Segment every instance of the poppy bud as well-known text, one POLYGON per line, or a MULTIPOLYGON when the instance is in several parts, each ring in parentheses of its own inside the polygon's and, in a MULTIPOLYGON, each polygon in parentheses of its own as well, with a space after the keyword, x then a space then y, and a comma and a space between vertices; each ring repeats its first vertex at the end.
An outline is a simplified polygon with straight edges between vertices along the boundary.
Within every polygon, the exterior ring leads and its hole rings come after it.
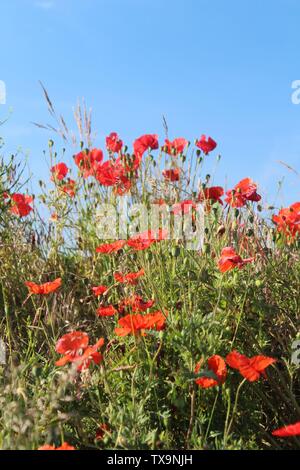
POLYGON ((172 251, 171 252, 172 256, 176 257, 180 256, 181 251, 179 246, 175 246, 177 247, 172 247, 172 251))
POLYGON ((184 163, 186 160, 186 155, 182 155, 182 162, 184 163))
POLYGON ((249 222, 252 223, 254 222, 254 217, 251 215, 249 218, 249 222))
POLYGON ((206 176, 206 182, 207 184, 210 180, 211 176, 212 175, 208 174, 206 176))
POLYGON ((48 142, 49 148, 52 148, 54 146, 54 142, 51 138, 48 142))
POLYGON ((224 225, 223 225, 219 226, 219 227, 217 231, 217 236, 222 236, 225 232, 226 230, 224 225))
POLYGON ((203 248, 203 253, 208 254, 210 253, 211 249, 211 247, 209 243, 204 243, 203 248))
POLYGON ((257 209, 260 213, 262 210, 262 206, 258 204, 257 207, 257 209))
POLYGON ((201 150, 199 149, 196 150, 196 155, 199 157, 201 154, 201 150))
POLYGON ((239 210, 237 209, 235 209, 234 214, 236 218, 239 216, 239 210))
POLYGON ((252 235, 253 237, 254 233, 253 229, 249 229, 247 232, 247 236, 251 237, 252 235))

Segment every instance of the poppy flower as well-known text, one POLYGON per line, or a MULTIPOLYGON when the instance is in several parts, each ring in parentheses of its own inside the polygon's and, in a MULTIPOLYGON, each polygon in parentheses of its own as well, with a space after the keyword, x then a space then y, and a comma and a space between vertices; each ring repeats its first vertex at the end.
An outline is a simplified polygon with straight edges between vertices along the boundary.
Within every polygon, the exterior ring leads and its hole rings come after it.
POLYGON ((208 201, 218 202, 223 205, 223 200, 222 202, 221 198, 224 194, 224 190, 222 187, 218 186, 213 186, 211 187, 204 188, 200 193, 199 192, 198 199, 200 202, 210 200, 208 201))
POLYGON ((110 432, 110 428, 107 424, 103 423, 98 428, 96 432, 96 440, 102 440, 104 438, 105 434, 110 432))
POLYGON ((222 249, 221 256, 218 262, 218 267, 221 272, 224 273, 237 267, 241 269, 248 263, 250 263, 254 261, 254 260, 253 256, 252 258, 242 259, 241 256, 237 255, 236 251, 231 247, 226 247, 222 249))
POLYGON ((205 134, 204 136, 203 134, 200 139, 196 141, 196 146, 202 150, 206 155, 212 151, 216 148, 217 144, 211 137, 206 138, 205 134))
POLYGON ((108 289, 108 287, 103 285, 99 285, 99 286, 92 287, 93 292, 95 296, 99 296, 106 293, 108 289))
POLYGON ((26 280, 25 284, 28 288, 29 292, 32 294, 44 295, 48 295, 50 293, 54 292, 61 286, 62 282, 61 278, 58 278, 53 281, 44 283, 45 284, 37 284, 33 282, 27 281, 26 280))
POLYGON ((123 317, 118 320, 118 323, 120 327, 114 329, 117 336, 126 336, 129 334, 136 335, 142 333, 145 328, 146 323, 145 322, 145 318, 143 315, 139 314, 134 314, 136 315, 127 315, 123 317))
POLYGON ((173 182, 179 181, 180 177, 180 169, 178 168, 174 168, 172 169, 168 169, 162 171, 162 174, 165 179, 170 181, 173 182))
POLYGON ((145 273, 144 269, 142 269, 137 272, 132 272, 127 274, 123 274, 119 272, 114 273, 114 277, 117 282, 130 284, 131 285, 135 285, 137 281, 138 278, 143 276, 145 273))
POLYGON ((273 435, 279 437, 283 437, 296 436, 300 435, 300 421, 299 421, 294 424, 288 425, 287 425, 278 429, 273 431, 272 434, 273 435))
MULTIPOLYGON (((227 371, 226 364, 224 360, 221 356, 217 355, 213 355, 207 360, 208 366, 208 370, 213 372, 216 378, 204 377, 200 377, 195 380, 195 382, 199 387, 204 388, 209 388, 215 386, 221 385, 226 381, 227 371)), ((201 362, 198 362, 195 368, 195 372, 197 375, 200 371, 201 366, 201 362)))
POLYGON ((95 148, 91 150, 88 149, 84 151, 79 152, 74 158, 75 163, 78 167, 82 174, 84 178, 88 178, 90 176, 96 176, 97 170, 103 159, 103 154, 102 150, 95 148))
POLYGON ((278 232, 282 232, 293 240, 300 231, 300 202, 297 202, 286 208, 281 209, 277 215, 273 215, 272 220, 277 226, 278 232))
POLYGON ((120 163, 115 161, 109 160, 100 165, 97 169, 96 176, 96 178, 102 186, 113 186, 117 184, 119 180, 122 173, 124 173, 124 169, 120 163))
POLYGON ((118 313, 118 312, 114 307, 113 305, 111 305, 104 307, 102 306, 97 309, 97 314, 99 317, 106 316, 112 316, 118 313))
POLYGON ((165 328, 167 312, 166 311, 164 315, 161 311, 157 311, 144 315, 145 325, 145 329, 153 329, 157 331, 161 331, 165 328))
POLYGON ((92 361, 97 364, 102 360, 102 355, 98 351, 104 344, 104 339, 100 338, 93 346, 89 346, 89 338, 87 334, 83 332, 76 331, 68 333, 58 340, 56 347, 56 351, 64 356, 56 362, 56 366, 63 366, 70 362, 76 364, 79 371, 88 368, 92 361))
POLYGON ((15 193, 10 196, 11 204, 10 208, 10 212, 21 217, 27 216, 33 209, 30 205, 33 201, 33 197, 31 196, 15 193))
POLYGON ((131 309, 134 312, 143 312, 151 308, 154 304, 154 300, 152 300, 144 301, 141 296, 137 295, 133 295, 133 296, 123 299, 120 303, 118 309, 120 313, 124 313, 124 312, 127 307, 131 309))
POLYGON ((69 169, 65 163, 59 163, 54 166, 50 170, 53 176, 51 177, 51 181, 55 181, 56 180, 60 181, 64 179, 65 178, 67 174, 69 169))
POLYGON ((197 207, 196 203, 194 201, 190 200, 184 200, 184 201, 172 205, 171 212, 175 215, 180 215, 189 213, 192 208, 196 209, 197 207))
POLYGON ((241 207, 245 205, 247 201, 252 201, 257 202, 261 200, 261 196, 257 192, 257 185, 249 178, 245 178, 239 182, 233 189, 226 192, 226 196, 225 201, 232 207, 241 207))
POLYGON ((111 132, 109 136, 107 137, 106 138, 106 146, 109 151, 113 153, 117 153, 121 151, 123 144, 122 140, 121 140, 116 132, 111 132))
POLYGON ((134 153, 138 160, 140 162, 145 152, 149 149, 154 150, 159 148, 158 137, 156 134, 147 134, 142 136, 135 140, 133 145, 134 153))
POLYGON ((189 143, 186 139, 182 138, 177 138, 172 141, 165 139, 164 150, 167 154, 177 156, 178 154, 182 154, 189 143))
POLYGON ((137 234, 132 237, 127 241, 127 245, 137 251, 140 251, 146 249, 156 242, 161 241, 167 238, 167 231, 165 230, 160 229, 156 232, 152 230, 148 230, 139 234, 137 234))
POLYGON ((73 198, 75 196, 76 186, 76 181, 72 179, 69 178, 61 187, 60 185, 60 190, 64 193, 68 195, 73 198))
POLYGON ((76 448, 70 445, 66 442, 64 442, 61 446, 57 447, 56 447, 52 445, 48 445, 46 444, 38 448, 38 450, 43 451, 55 450, 60 451, 72 451, 76 448))
POLYGON ((233 351, 227 355, 226 360, 227 364, 232 368, 237 369, 244 378, 251 382, 258 380, 260 378, 261 374, 265 375, 265 369, 272 364, 276 362, 276 360, 270 357, 259 355, 249 358, 246 356, 241 354, 236 351, 233 351))
POLYGON ((109 254, 120 251, 124 246, 125 246, 126 242, 125 240, 118 240, 116 241, 111 243, 105 244, 103 244, 96 248, 96 252, 99 253, 105 254, 109 254))

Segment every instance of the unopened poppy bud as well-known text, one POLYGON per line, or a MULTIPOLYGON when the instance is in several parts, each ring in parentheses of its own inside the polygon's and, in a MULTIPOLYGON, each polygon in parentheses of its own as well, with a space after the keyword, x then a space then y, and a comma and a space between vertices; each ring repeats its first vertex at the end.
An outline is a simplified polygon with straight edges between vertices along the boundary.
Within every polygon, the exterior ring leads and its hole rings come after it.
POLYGON ((172 256, 176 257, 180 256, 180 251, 181 253, 180 247, 176 246, 177 247, 172 247, 172 252, 171 250, 172 256))
POLYGON ((80 146, 81 150, 82 150, 84 146, 84 142, 82 141, 80 141, 80 146))
POLYGON ((235 217, 237 218, 239 215, 239 209, 235 209, 234 214, 235 217))
POLYGON ((254 219, 255 218, 251 215, 250 217, 249 215, 249 222, 252 223, 253 223, 254 219))
POLYGON ((52 148, 54 146, 54 142, 51 138, 48 142, 49 148, 52 148))
POLYGON ((196 152, 196 154, 199 158, 201 154, 201 150, 197 149, 196 152))
POLYGON ((254 233, 253 229, 249 229, 247 232, 247 236, 251 237, 252 235, 253 237, 254 233))
POLYGON ((262 206, 258 204, 257 207, 257 209, 260 213, 262 210, 262 206))
POLYGON ((221 157, 220 153, 217 157, 217 161, 219 162, 221 158, 221 157))
POLYGON ((211 176, 212 175, 208 174, 206 176, 206 182, 207 184, 210 180, 211 176))
POLYGON ((208 254, 210 253, 211 249, 211 247, 209 243, 204 243, 203 248, 203 253, 208 254))
POLYGON ((224 225, 223 225, 219 226, 219 227, 217 231, 217 235, 219 236, 222 236, 225 232, 226 230, 224 225))
POLYGON ((186 160, 186 155, 182 155, 182 162, 184 163, 186 160))

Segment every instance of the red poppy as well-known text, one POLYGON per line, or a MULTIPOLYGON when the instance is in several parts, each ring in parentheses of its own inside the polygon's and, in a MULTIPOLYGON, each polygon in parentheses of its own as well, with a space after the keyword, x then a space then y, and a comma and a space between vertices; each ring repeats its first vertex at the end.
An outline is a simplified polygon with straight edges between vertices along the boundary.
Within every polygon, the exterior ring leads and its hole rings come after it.
POLYGON ((132 237, 127 241, 127 245, 134 249, 134 250, 139 251, 146 249, 156 242, 161 241, 167 238, 167 231, 165 230, 159 229, 157 232, 150 230, 137 234, 132 237))
POLYGON ((154 300, 144 301, 141 296, 137 295, 133 295, 133 296, 126 298, 120 302, 119 307, 118 309, 120 313, 124 313, 125 309, 128 307, 134 312, 143 312, 151 308, 154 304, 154 300))
POLYGON ((196 203, 194 201, 190 200, 184 200, 184 201, 172 205, 171 212, 175 215, 180 215, 189 213, 192 208, 196 209, 197 207, 196 203))
POLYGON ((233 351, 227 355, 226 360, 227 363, 230 367, 238 370, 244 378, 251 382, 258 380, 260 378, 261 374, 265 375, 265 369, 272 364, 276 362, 276 360, 270 357, 259 355, 249 358, 246 356, 241 354, 236 351, 233 351))
POLYGON ((10 208, 10 212, 20 217, 27 216, 33 209, 30 205, 33 201, 33 197, 31 196, 21 194, 17 193, 15 193, 10 196, 11 202, 12 204, 10 208))
POLYGON ((164 151, 170 155, 172 155, 176 156, 179 154, 183 153, 185 149, 188 145, 189 143, 186 139, 182 138, 177 138, 172 141, 165 139, 164 150, 164 151))
POLYGON ((110 427, 106 424, 104 423, 99 426, 96 432, 96 440, 102 440, 104 437, 106 433, 110 433, 110 427))
POLYGON ((300 421, 299 421, 294 424, 289 425, 285 426, 273 431, 272 434, 273 435, 279 437, 284 437, 295 436, 300 435, 300 421))
POLYGON ((52 445, 48 445, 46 444, 38 448, 39 451, 47 451, 51 450, 64 451, 72 451, 76 448, 70 445, 67 442, 63 442, 62 446, 56 447, 52 445))
POLYGON ((137 272, 132 272, 127 274, 123 274, 118 272, 114 273, 114 277, 117 282, 130 284, 131 285, 135 285, 138 278, 143 276, 145 273, 144 269, 142 269, 137 272))
POLYGON ((159 148, 158 137, 156 134, 147 134, 142 136, 135 140, 133 145, 134 153, 134 154, 138 160, 140 162, 145 152, 149 149, 154 150, 159 148))
POLYGON ((44 283, 45 284, 40 284, 40 285, 33 282, 27 281, 26 280, 25 284, 28 288, 30 293, 33 294, 46 295, 50 293, 54 292, 60 287, 62 283, 62 278, 58 278, 53 281, 44 283))
POLYGON ((166 311, 164 315, 161 311, 157 311, 145 315, 144 317, 145 323, 145 329, 153 329, 157 331, 161 331, 165 328, 167 312, 166 311))
POLYGON ((103 159, 103 152, 99 149, 94 149, 90 150, 86 150, 79 153, 74 157, 75 163, 78 167, 82 174, 84 178, 88 178, 90 176, 96 176, 97 170, 101 163, 103 159))
POLYGON ((170 181, 173 182, 179 181, 180 177, 180 169, 178 168, 174 168, 172 169, 164 170, 163 169, 162 174, 165 179, 170 181))
MULTIPOLYGON (((216 378, 204 377, 200 377, 194 381, 202 388, 207 388, 223 384, 226 380, 227 372, 226 364, 224 360, 221 356, 217 355, 213 355, 207 360, 208 366, 208 370, 213 372, 216 378)), ((195 374, 199 373, 202 363, 198 362, 195 368, 195 374)))
POLYGON ((65 335, 59 339, 56 345, 56 351, 64 356, 56 362, 56 366, 63 366, 69 363, 76 363, 78 371, 88 368, 92 361, 97 364, 102 360, 102 355, 98 351, 104 344, 104 339, 100 338, 94 346, 89 346, 89 338, 87 334, 83 332, 74 331, 65 335))
POLYGON ((74 197, 75 196, 76 186, 76 181, 69 178, 61 187, 60 185, 60 190, 64 193, 70 196, 70 197, 74 197))
POLYGON ((55 181, 56 180, 60 181, 64 179, 66 176, 68 172, 68 168, 66 164, 64 163, 59 163, 54 166, 50 170, 53 176, 51 177, 51 181, 55 181))
POLYGON ((103 285, 99 285, 99 286, 92 287, 93 292, 95 296, 99 296, 106 293, 108 289, 108 287, 103 285))
POLYGON ((226 197, 225 201, 232 207, 241 207, 245 205, 247 201, 252 201, 257 202, 261 200, 261 196, 257 192, 257 185, 249 178, 245 178, 238 183, 232 190, 226 192, 226 197))
POLYGON ((107 137, 106 138, 106 146, 109 151, 113 153, 117 153, 121 151, 123 144, 122 140, 121 140, 116 132, 111 132, 109 136, 107 137))
POLYGON ((218 186, 214 186, 212 187, 205 188, 199 193, 198 198, 198 200, 202 202, 203 201, 207 201, 207 200, 215 202, 220 202, 218 203, 223 204, 223 202, 221 198, 224 194, 224 190, 222 187, 218 186))
POLYGON ((216 148, 217 144, 211 137, 206 138, 205 134, 204 136, 203 134, 200 139, 196 141, 196 146, 202 150, 206 155, 212 151, 216 148))
POLYGON ((277 215, 273 215, 272 221, 277 225, 278 232, 282 232, 293 240, 300 231, 300 202, 297 202, 286 208, 281 209, 277 215))
POLYGON ((118 324, 121 326, 117 328, 115 328, 115 331, 116 335, 121 336, 126 336, 130 334, 136 335, 142 333, 145 327, 145 318, 143 315, 139 314, 134 314, 136 315, 127 315, 123 317, 118 320, 118 324))
POLYGON ((111 243, 103 244, 96 248, 96 252, 99 253, 105 254, 109 254, 120 251, 124 246, 125 246, 126 242, 125 240, 118 240, 116 241, 111 243))
POLYGON ((253 256, 252 258, 242 259, 241 256, 237 255, 236 251, 231 247, 226 247, 222 249, 221 256, 218 262, 218 266, 220 271, 224 273, 228 271, 237 267, 241 270, 243 268, 245 264, 250 263, 254 261, 254 260, 253 256))
POLYGON ((115 306, 112 305, 110 305, 105 307, 103 306, 99 307, 97 310, 97 314, 99 317, 106 316, 113 316, 119 312, 113 307, 115 306))

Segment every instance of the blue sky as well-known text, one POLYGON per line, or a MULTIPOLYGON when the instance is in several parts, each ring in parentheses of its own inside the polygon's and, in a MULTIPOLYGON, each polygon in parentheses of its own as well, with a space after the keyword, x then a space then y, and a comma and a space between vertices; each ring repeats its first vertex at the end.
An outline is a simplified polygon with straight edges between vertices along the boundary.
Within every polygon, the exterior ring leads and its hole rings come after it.
MULTIPOLYGON (((7 105, 0 105, 0 121, 13 109, 8 122, 0 131, 6 142, 7 151, 15 151, 20 145, 29 156, 29 165, 36 178, 49 176, 43 153, 50 134, 31 125, 31 121, 46 123, 49 119, 38 81, 44 82, 57 109, 66 117, 71 128, 75 126, 72 121, 72 108, 82 96, 93 109, 94 126, 98 133, 96 145, 104 149, 104 136, 115 130, 129 144, 142 133, 158 133, 163 141, 162 114, 167 117, 170 137, 185 137, 192 141, 203 133, 211 135, 218 143, 218 149, 222 156, 215 182, 231 186, 245 176, 250 176, 258 182, 262 193, 273 203, 277 190, 277 182, 284 176, 284 186, 275 205, 288 204, 300 199, 300 179, 277 162, 283 160, 300 172, 300 107, 291 102, 292 82, 300 78, 300 37, 299 32, 300 4, 297 0, 47 0, 2 0, 0 36, 1 44, 0 79, 5 81, 7 89, 7 105)), ((57 147, 64 146, 57 138, 57 147)))

